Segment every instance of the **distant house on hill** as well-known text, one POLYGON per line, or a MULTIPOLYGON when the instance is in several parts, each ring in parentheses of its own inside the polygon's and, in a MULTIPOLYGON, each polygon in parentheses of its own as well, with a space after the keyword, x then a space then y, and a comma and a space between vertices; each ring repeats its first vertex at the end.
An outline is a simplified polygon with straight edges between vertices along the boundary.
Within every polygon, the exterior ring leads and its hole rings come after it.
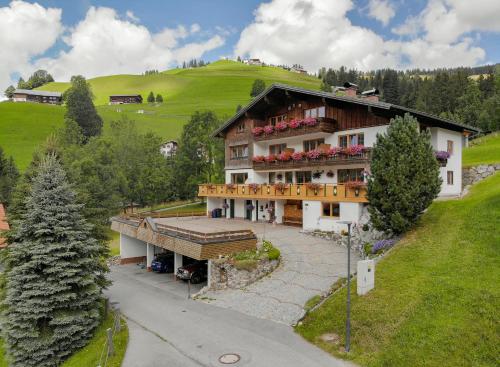
POLYGON ((34 102, 39 103, 58 104, 62 104, 62 93, 58 92, 44 91, 33 90, 23 89, 16 89, 13 94, 13 98, 12 98, 14 102, 34 102))
POLYGON ((302 74, 307 74, 307 72, 302 66, 298 65, 294 65, 290 70, 293 72, 299 73, 302 74))
POLYGON ((167 158, 172 158, 176 153, 178 147, 178 143, 176 141, 172 140, 168 141, 167 141, 161 145, 160 150, 161 153, 167 158))
POLYGON ((7 246, 6 239, 2 237, 2 232, 4 231, 8 231, 10 228, 6 218, 6 215, 4 207, 2 203, 0 203, 0 248, 3 248, 7 246))
POLYGON ((125 94, 121 95, 110 95, 109 98, 109 103, 110 105, 117 104, 141 104, 143 100, 141 95, 139 94, 125 94))
POLYGON ((243 60, 244 65, 245 64, 252 65, 262 66, 263 64, 263 62, 259 59, 255 59, 255 58, 253 59, 247 59, 243 60))

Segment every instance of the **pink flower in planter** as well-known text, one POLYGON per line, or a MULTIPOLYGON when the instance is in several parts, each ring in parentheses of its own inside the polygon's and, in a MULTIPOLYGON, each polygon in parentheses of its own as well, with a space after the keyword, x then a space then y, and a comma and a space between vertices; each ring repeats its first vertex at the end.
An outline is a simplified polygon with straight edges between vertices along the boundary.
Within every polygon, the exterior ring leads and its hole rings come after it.
POLYGON ((289 127, 293 129, 296 129, 300 127, 301 126, 300 121, 296 119, 292 119, 288 124, 289 127))
POLYGON ((288 127, 288 126, 287 122, 283 121, 282 122, 278 122, 275 127, 276 130, 279 131, 283 131, 287 129, 288 127))
POLYGON ((319 123, 317 119, 312 117, 308 117, 303 120, 303 125, 306 126, 311 126, 309 127, 315 126, 319 123))
POLYGON ((344 153, 348 155, 352 156, 360 154, 364 152, 365 148, 363 145, 353 145, 344 149, 344 153))
POLYGON ((308 159, 318 159, 320 158, 322 154, 320 150, 312 150, 306 153, 308 159))
POLYGON ((258 136, 262 135, 262 134, 264 131, 265 130, 261 127, 256 127, 252 129, 252 132, 254 136, 258 136))
POLYGON ((274 131, 274 126, 270 125, 266 125, 263 129, 264 129, 264 133, 267 135, 272 134, 274 131))
POLYGON ((329 149, 327 155, 331 158, 337 156, 342 150, 342 148, 338 147, 334 147, 329 149))
POLYGON ((263 156, 254 156, 252 159, 253 163, 254 162, 260 163, 265 161, 265 157, 263 156))
POLYGON ((304 152, 296 152, 294 153, 293 153, 291 157, 293 159, 291 160, 298 161, 303 160, 304 156, 304 152))
POLYGON ((277 159, 276 155, 272 154, 270 155, 266 157, 265 156, 265 161, 268 162, 275 162, 277 159))
POLYGON ((287 152, 281 152, 277 157, 278 160, 284 162, 289 161, 293 158, 292 157, 291 153, 287 152))

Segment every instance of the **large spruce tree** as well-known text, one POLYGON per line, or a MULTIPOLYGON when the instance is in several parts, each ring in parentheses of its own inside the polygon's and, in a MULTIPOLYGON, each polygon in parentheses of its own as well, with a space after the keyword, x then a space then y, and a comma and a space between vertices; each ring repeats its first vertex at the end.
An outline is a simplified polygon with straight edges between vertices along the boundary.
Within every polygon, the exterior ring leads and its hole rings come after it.
POLYGON ((430 134, 426 131, 419 132, 417 119, 406 113, 404 117, 398 116, 392 120, 386 134, 377 134, 377 140, 374 146, 371 164, 371 173, 368 184, 368 198, 370 203, 369 210, 372 222, 376 229, 397 234, 405 232, 414 224, 422 213, 439 193, 442 180, 439 175, 439 167, 430 142, 430 134))
POLYGON ((93 136, 99 135, 101 132, 103 124, 102 118, 98 114, 92 100, 93 96, 90 86, 83 76, 73 76, 71 79, 71 87, 64 93, 64 97, 67 108, 67 111, 65 117, 77 122, 81 129, 85 139, 86 140, 93 136))
POLYGON ((99 280, 106 269, 99 256, 99 245, 90 235, 91 228, 80 214, 82 207, 76 203, 75 195, 67 181, 65 173, 54 155, 49 155, 43 159, 33 180, 30 193, 26 199, 26 210, 21 219, 15 226, 14 241, 9 247, 6 262, 6 296, 4 302, 3 333, 13 367, 34 367, 57 366, 75 351, 87 344, 99 322, 99 311, 102 289, 99 280))

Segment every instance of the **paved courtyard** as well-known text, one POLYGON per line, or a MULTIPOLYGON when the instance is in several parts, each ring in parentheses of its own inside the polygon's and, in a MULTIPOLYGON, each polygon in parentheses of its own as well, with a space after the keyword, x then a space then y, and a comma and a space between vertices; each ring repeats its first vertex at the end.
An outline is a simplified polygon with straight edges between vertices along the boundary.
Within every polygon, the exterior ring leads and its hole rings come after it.
MULTIPOLYGON (((327 240, 300 233, 300 228, 251 222, 242 220, 212 219, 203 217, 199 218, 172 218, 167 220, 168 224, 203 231, 252 229, 260 239, 264 238, 269 240, 280 249, 282 256, 281 264, 272 274, 243 289, 216 291, 209 291, 200 299, 204 302, 234 310, 253 316, 291 325, 296 323, 304 314, 303 306, 311 297, 328 291, 332 284, 340 278, 346 276, 347 268, 347 252, 346 248, 327 240)), ((352 253, 351 271, 354 271, 358 257, 352 253)))

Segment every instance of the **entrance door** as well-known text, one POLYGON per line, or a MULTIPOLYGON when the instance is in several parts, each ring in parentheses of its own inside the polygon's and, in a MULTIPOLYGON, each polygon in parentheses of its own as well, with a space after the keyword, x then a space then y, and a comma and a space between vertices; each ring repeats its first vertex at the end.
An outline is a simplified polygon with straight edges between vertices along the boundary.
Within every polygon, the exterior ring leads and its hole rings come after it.
POLYGON ((245 203, 245 208, 246 212, 245 219, 250 220, 252 219, 252 210, 248 208, 252 205, 252 201, 250 200, 246 200, 245 203))
POLYGON ((230 199, 230 218, 233 219, 234 219, 235 215, 235 201, 234 199, 230 199))

